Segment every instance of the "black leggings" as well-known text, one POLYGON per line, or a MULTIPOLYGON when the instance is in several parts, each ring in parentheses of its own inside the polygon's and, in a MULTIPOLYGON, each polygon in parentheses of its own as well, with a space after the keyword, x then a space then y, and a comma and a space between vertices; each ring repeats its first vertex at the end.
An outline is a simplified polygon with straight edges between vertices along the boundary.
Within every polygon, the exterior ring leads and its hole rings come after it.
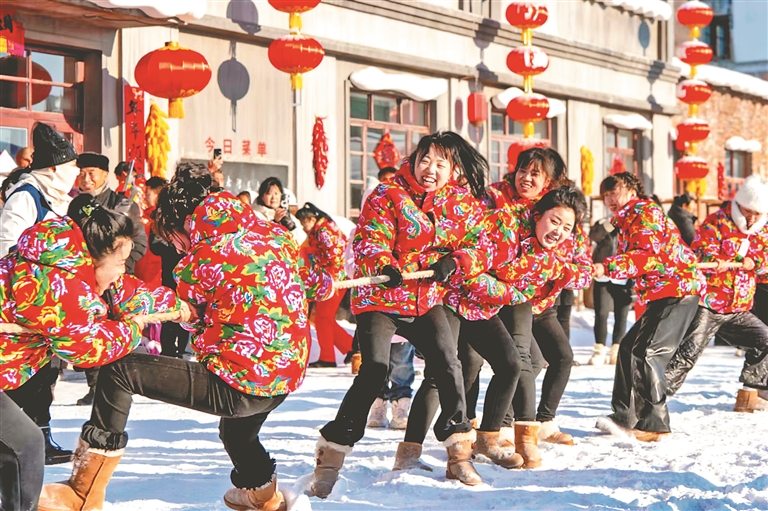
POLYGON ((369 410, 381 390, 386 383, 389 365, 391 340, 396 333, 410 340, 424 357, 428 374, 434 375, 442 411, 435 424, 434 431, 438 441, 444 441, 455 432, 468 432, 472 427, 466 416, 466 407, 461 366, 457 354, 459 319, 455 314, 442 306, 436 306, 424 315, 416 318, 408 318, 377 312, 367 312, 357 316, 357 331, 362 359, 360 370, 344 398, 335 418, 321 429, 321 435, 327 440, 341 445, 352 446, 363 437, 369 410))
POLYGON ((59 371, 59 364, 51 361, 36 372, 33 376, 17 389, 6 391, 8 395, 32 420, 37 426, 48 426, 51 420, 50 409, 53 399, 53 386, 58 379, 59 371))
MULTIPOLYGON (((467 380, 469 375, 477 375, 484 359, 490 363, 494 373, 486 393, 483 418, 479 430, 489 432, 498 431, 501 427, 511 403, 521 371, 522 365, 517 347, 501 320, 496 316, 489 320, 481 321, 469 321, 462 319, 459 340, 459 357, 461 361, 465 384, 473 384, 467 380)), ((428 371, 415 397, 411 406, 405 438, 407 442, 423 443, 432 419, 438 408, 438 393, 433 374, 428 371)), ((479 378, 474 377, 475 387, 479 378)), ((475 402, 478 397, 474 395, 475 402)))
POLYGON ((631 308, 632 300, 632 293, 630 284, 620 285, 610 282, 594 282, 593 291, 595 314, 595 323, 594 327, 595 341, 598 344, 606 345, 607 335, 607 325, 611 302, 613 305, 614 317, 613 344, 619 345, 626 332, 627 317, 631 308))
POLYGON ((767 325, 768 325, 768 284, 757 284, 756 288, 752 313, 767 325))
POLYGON ((0 475, 0 501, 3 511, 26 511, 37 510, 38 501, 42 487, 45 457, 45 444, 42 432, 32 421, 13 401, 6 393, 0 391, 0 475))
POLYGON ((551 307, 540 314, 534 315, 532 332, 535 341, 548 364, 542 384, 541 399, 537 411, 536 420, 543 422, 553 420, 569 379, 573 362, 573 352, 568 339, 557 317, 557 311, 555 307, 551 307))
POLYGON ((93 448, 112 450, 124 448, 128 439, 125 429, 132 401, 132 395, 138 394, 167 403, 220 416, 219 435, 234 466, 231 476, 232 484, 239 488, 254 488, 262 486, 271 480, 275 470, 275 462, 259 441, 259 432, 268 415, 284 401, 287 396, 259 397, 238 391, 211 372, 203 364, 170 357, 134 353, 101 368, 96 388, 91 418, 83 427, 81 438, 93 448))

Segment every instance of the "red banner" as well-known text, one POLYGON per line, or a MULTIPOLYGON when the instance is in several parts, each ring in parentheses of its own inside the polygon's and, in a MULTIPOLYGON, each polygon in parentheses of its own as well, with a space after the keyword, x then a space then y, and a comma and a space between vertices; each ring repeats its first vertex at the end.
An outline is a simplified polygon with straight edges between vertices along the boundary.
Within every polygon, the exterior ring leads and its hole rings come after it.
POLYGON ((21 23, 13 19, 16 16, 4 7, 0 7, 0 52, 19 57, 25 57, 25 31, 21 23))
POLYGON ((141 178, 145 177, 145 138, 144 91, 136 87, 126 85, 124 89, 125 153, 125 162, 134 162, 134 176, 141 178))

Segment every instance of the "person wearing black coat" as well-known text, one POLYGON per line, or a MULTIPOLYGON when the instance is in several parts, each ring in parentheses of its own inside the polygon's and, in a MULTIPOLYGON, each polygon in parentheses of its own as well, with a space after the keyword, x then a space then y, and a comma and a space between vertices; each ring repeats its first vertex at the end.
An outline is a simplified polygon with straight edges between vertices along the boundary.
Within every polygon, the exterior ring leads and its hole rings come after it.
POLYGON ((697 217, 685 208, 693 201, 687 192, 673 198, 673 204, 669 210, 668 215, 673 221, 680 231, 683 241, 690 247, 696 235, 696 230, 695 225, 697 221, 697 217))

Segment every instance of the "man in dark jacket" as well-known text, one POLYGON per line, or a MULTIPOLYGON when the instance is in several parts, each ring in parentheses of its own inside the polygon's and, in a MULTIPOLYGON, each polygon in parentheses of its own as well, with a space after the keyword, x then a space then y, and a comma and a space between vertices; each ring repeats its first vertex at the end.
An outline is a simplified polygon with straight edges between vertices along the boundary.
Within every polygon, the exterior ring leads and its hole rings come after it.
MULTIPOLYGON (((147 252, 147 237, 141 218, 141 212, 138 205, 125 196, 114 191, 108 186, 109 170, 109 160, 106 156, 95 153, 88 152, 80 154, 77 160, 77 165, 81 170, 76 184, 80 192, 92 195, 101 206, 124 214, 130 217, 133 223, 133 248, 126 262, 126 270, 127 274, 133 274, 135 264, 147 252)), ((84 397, 77 401, 78 405, 92 405, 99 368, 85 369, 89 392, 84 397)))
POLYGON ((674 197, 673 204, 669 210, 668 215, 673 221, 680 231, 683 241, 690 247, 696 235, 695 223, 697 222, 697 217, 687 209, 692 201, 691 197, 687 193, 674 197))

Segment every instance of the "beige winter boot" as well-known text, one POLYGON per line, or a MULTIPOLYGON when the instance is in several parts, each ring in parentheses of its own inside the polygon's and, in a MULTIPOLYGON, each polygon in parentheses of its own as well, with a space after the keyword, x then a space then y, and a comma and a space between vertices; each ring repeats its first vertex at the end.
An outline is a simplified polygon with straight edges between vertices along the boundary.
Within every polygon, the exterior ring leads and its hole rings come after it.
POLYGON ((225 493, 224 498, 225 504, 230 508, 239 511, 285 511, 287 508, 283 494, 277 488, 277 476, 275 474, 271 481, 260 487, 251 489, 232 488, 225 493))
POLYGON ((351 453, 352 447, 334 443, 326 440, 321 436, 316 446, 316 464, 311 485, 311 495, 321 498, 326 498, 331 492, 337 480, 346 455, 351 453))
POLYGON ((414 442, 400 442, 398 445, 393 471, 414 469, 420 469, 428 471, 434 471, 431 467, 425 464, 420 458, 422 451, 422 444, 414 442))
POLYGON ((615 343, 613 343, 610 349, 609 362, 610 365, 616 365, 617 363, 619 352, 620 345, 615 343))
POLYGON ((404 397, 397 400, 392 403, 392 418, 389 424, 389 429, 405 430, 407 427, 408 415, 411 404, 411 398, 404 397))
POLYGON ((500 432, 494 432, 477 431, 477 438, 475 446, 474 453, 483 455, 490 459, 493 463, 507 469, 519 468, 523 466, 524 461, 521 455, 515 452, 513 448, 505 448, 500 446, 500 432))
POLYGON ((604 365, 605 361, 605 345, 596 343, 593 349, 593 354, 588 362, 588 365, 604 365))
POLYGON ((503 448, 515 447, 515 432, 514 427, 507 427, 501 426, 499 433, 499 446, 503 448))
POLYGON ((92 448, 84 441, 78 438, 78 445, 73 456, 73 468, 72 473, 68 481, 44 485, 40 497, 38 507, 39 511, 101 511, 104 503, 106 487, 125 450, 107 451, 92 448))
POLYGON ((538 439, 545 442, 566 445, 574 445, 573 437, 570 434, 561 432, 558 426, 552 421, 540 422, 541 424, 538 435, 538 439))
POLYGON ((458 480, 466 485, 472 486, 482 484, 482 479, 475 469, 471 462, 472 446, 476 439, 476 434, 475 429, 465 433, 454 433, 443 442, 447 450, 448 458, 446 473, 446 479, 458 480))
POLYGON ((351 358, 350 365, 351 363, 351 374, 355 375, 359 373, 360 368, 362 364, 362 355, 359 353, 354 353, 351 358))
POLYGON ((523 468, 530 469, 539 467, 543 464, 538 447, 538 434, 540 427, 540 422, 529 421, 531 422, 515 422, 515 442, 516 452, 522 456, 524 460, 523 468))
POLYGON ((734 409, 735 412, 750 413, 757 411, 768 411, 768 391, 758 391, 757 389, 749 388, 743 388, 738 391, 735 408, 734 409))
POLYGON ((387 428, 389 424, 389 421, 387 417, 388 402, 380 398, 376 398, 370 410, 367 423, 367 427, 372 428, 387 428))

